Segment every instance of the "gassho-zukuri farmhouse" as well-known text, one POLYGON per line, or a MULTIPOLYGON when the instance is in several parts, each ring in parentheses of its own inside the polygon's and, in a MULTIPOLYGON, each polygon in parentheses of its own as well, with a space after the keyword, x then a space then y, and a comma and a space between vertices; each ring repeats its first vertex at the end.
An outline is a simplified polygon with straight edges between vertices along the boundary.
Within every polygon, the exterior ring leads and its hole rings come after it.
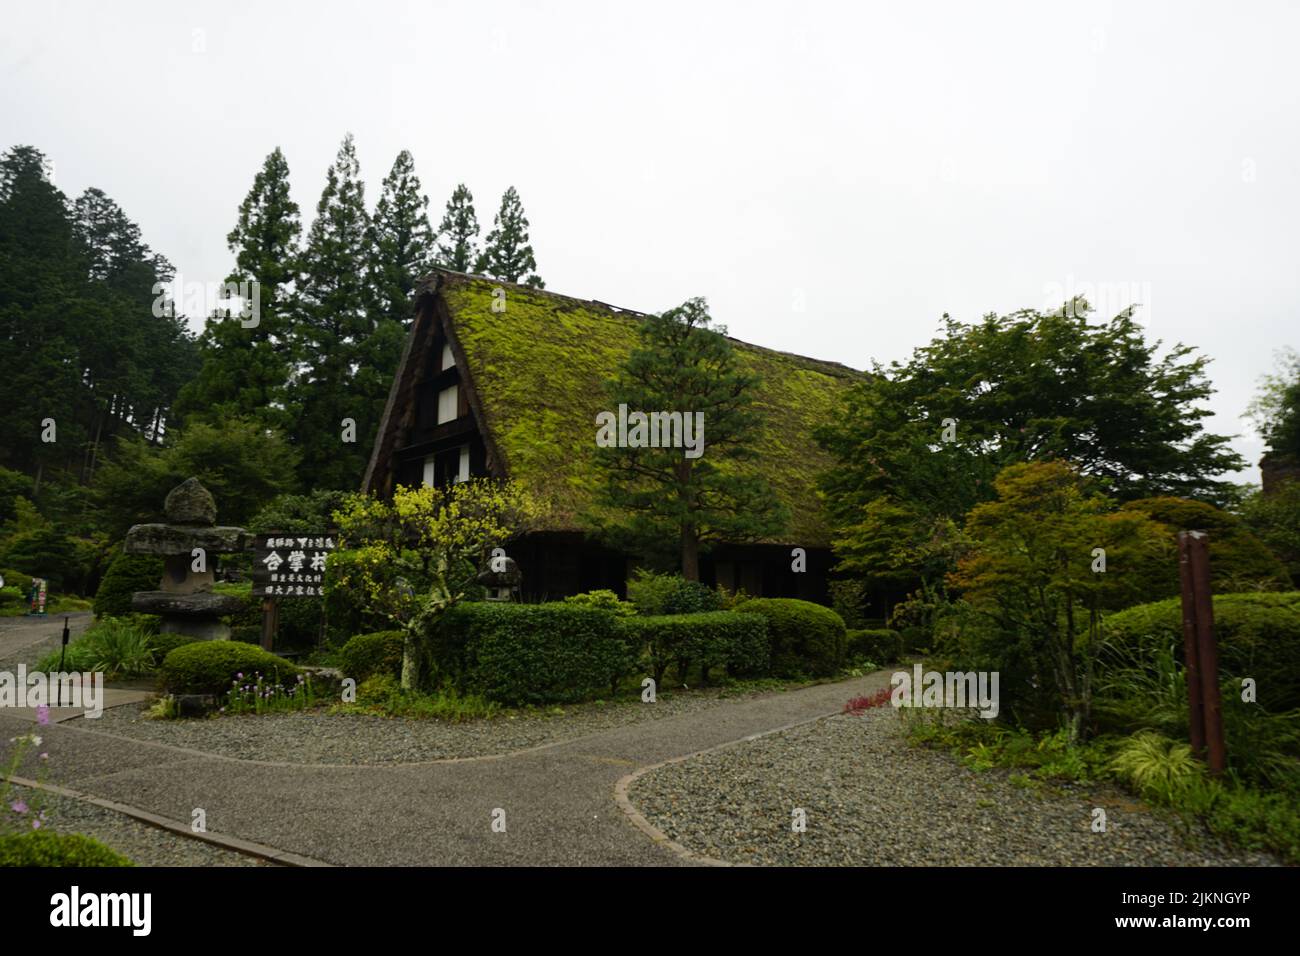
MULTIPOLYGON (((552 599, 601 587, 623 594, 634 557, 601 544, 584 518, 594 503, 597 416, 611 411, 606 385, 638 343, 637 323, 642 313, 486 278, 439 270, 424 279, 415 292, 415 316, 390 392, 363 483, 364 491, 390 496, 397 486, 441 485, 483 475, 513 479, 545 506, 547 519, 508 548, 521 573, 524 599, 552 599)), ((717 543, 700 558, 700 580, 761 596, 785 596, 825 602, 831 559, 829 537, 814 484, 831 460, 812 438, 813 429, 831 419, 840 393, 864 374, 846 366, 763 348, 732 339, 741 363, 761 378, 754 405, 763 419, 755 459, 743 465, 760 471, 791 516, 780 539, 743 543, 717 543), (806 572, 792 571, 792 548, 806 549, 806 572)))

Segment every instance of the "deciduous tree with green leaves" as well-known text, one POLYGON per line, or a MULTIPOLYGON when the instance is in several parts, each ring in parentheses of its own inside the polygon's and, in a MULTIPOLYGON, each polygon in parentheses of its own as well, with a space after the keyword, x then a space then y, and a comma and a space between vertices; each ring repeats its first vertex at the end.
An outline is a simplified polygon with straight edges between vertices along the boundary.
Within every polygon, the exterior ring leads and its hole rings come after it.
POLYGON ((763 538, 780 532, 789 517, 758 470, 744 467, 754 459, 760 419, 752 404, 758 378, 743 369, 722 327, 713 326, 704 298, 694 298, 659 315, 644 317, 639 326, 639 343, 608 388, 612 415, 621 403, 631 412, 674 412, 684 420, 701 412, 703 419, 703 451, 699 457, 688 457, 685 447, 598 447, 600 501, 608 510, 592 516, 610 541, 650 556, 676 552, 682 575, 689 581, 699 580, 699 554, 715 540, 734 542, 763 538))
POLYGON ((865 381, 847 392, 842 415, 817 431, 817 438, 838 460, 821 479, 839 558, 868 576, 920 575, 911 556, 895 544, 904 512, 916 523, 904 538, 926 540, 951 523, 959 526, 970 509, 994 495, 993 479, 1001 469, 1018 462, 1060 459, 1075 462, 1082 476, 1120 500, 1166 495, 1230 501, 1236 487, 1219 477, 1243 464, 1223 436, 1206 432, 1202 421, 1211 414, 1203 403, 1213 392, 1206 373, 1207 359, 1180 343, 1162 352, 1160 341, 1148 343, 1130 308, 1103 324, 1090 323, 1087 302, 1078 300, 1054 312, 1023 311, 966 325, 945 316, 943 334, 914 352, 909 361, 875 366, 865 381))
POLYGON ((1157 559, 1175 560, 1164 530, 1139 510, 1114 510, 1114 502, 1089 490, 1079 471, 1070 464, 1052 460, 1008 466, 994 479, 995 498, 974 507, 964 523, 968 546, 949 582, 977 612, 992 621, 1008 640, 1027 639, 1049 671, 1038 675, 1040 684, 1056 687, 1062 717, 1074 742, 1086 736, 1092 701, 1094 665, 1100 641, 1101 613, 1125 605, 1140 593, 1141 576, 1131 572, 1157 559))
POLYGON ((356 494, 334 515, 339 527, 341 549, 330 555, 326 580, 327 599, 331 590, 344 589, 361 596, 366 612, 388 620, 405 634, 401 684, 409 690, 419 685, 419 640, 446 610, 462 598, 471 573, 486 564, 492 548, 504 547, 513 536, 527 529, 538 512, 532 500, 515 484, 488 479, 475 479, 442 487, 398 488, 391 500, 356 494))

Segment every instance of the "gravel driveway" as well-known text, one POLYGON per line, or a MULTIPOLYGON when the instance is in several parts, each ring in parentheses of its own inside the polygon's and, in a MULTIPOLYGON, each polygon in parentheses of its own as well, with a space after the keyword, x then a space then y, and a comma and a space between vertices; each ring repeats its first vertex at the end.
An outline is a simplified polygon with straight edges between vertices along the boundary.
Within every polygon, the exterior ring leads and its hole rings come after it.
POLYGON ((1014 785, 1004 771, 972 772, 948 755, 908 745, 895 712, 886 706, 858 716, 840 715, 660 767, 642 775, 630 786, 630 801, 653 825, 690 851, 729 862, 768 865, 939 865, 1150 866, 1277 865, 1272 856, 1226 848, 1208 837, 1189 848, 1176 827, 1117 791, 1072 789, 1051 792, 1014 785), (1106 832, 1091 832, 1093 807, 1107 810, 1106 832), (793 832, 795 808, 805 811, 806 832, 793 832))

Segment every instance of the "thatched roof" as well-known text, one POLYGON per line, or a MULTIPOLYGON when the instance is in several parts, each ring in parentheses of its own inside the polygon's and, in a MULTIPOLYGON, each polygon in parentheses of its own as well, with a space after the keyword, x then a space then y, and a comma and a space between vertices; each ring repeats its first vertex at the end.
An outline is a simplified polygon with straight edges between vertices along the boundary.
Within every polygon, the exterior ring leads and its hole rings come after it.
MULTIPOLYGON (((585 530, 583 518, 594 501, 596 413, 610 407, 605 386, 638 343, 637 324, 641 313, 480 277, 440 271, 427 278, 417 292, 417 314, 367 474, 366 488, 376 488, 375 474, 386 467, 383 458, 402 446, 402 406, 409 403, 415 378, 410 368, 422 353, 420 340, 432 334, 437 322, 446 327, 494 473, 514 479, 549 506, 551 530, 585 530), (506 311, 492 312, 493 289, 506 289, 506 311)), ((775 542, 824 548, 829 540, 815 489, 815 476, 831 462, 812 438, 812 430, 835 415, 839 393, 863 374, 848 367, 733 341, 742 363, 761 378, 755 402, 764 420, 755 461, 744 465, 762 472, 791 514, 789 528, 775 542)))

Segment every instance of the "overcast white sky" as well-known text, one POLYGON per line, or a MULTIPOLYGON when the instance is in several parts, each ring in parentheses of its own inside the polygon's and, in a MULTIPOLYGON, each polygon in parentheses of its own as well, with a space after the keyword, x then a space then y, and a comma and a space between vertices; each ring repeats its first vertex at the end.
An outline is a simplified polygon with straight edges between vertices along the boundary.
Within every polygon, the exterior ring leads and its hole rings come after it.
POLYGON ((1279 346, 1300 346, 1300 246, 1295 223, 1300 204, 1300 5, 1283 3, 628 3, 24 2, 5 0, 0 45, 0 148, 29 142, 55 160, 57 184, 71 196, 94 184, 118 201, 187 281, 220 281, 232 265, 224 238, 265 154, 283 148, 306 228, 342 135, 353 131, 371 206, 398 150, 411 149, 436 223, 456 182, 470 185, 485 234, 504 188, 516 185, 529 217, 540 271, 551 290, 654 312, 701 294, 737 338, 857 366, 900 358, 931 337, 944 311, 961 318, 1057 303, 1072 291, 1089 291, 1111 312, 1136 299, 1153 336, 1192 343, 1213 357, 1215 430, 1236 434, 1253 482, 1261 447, 1239 418, 1279 346))

